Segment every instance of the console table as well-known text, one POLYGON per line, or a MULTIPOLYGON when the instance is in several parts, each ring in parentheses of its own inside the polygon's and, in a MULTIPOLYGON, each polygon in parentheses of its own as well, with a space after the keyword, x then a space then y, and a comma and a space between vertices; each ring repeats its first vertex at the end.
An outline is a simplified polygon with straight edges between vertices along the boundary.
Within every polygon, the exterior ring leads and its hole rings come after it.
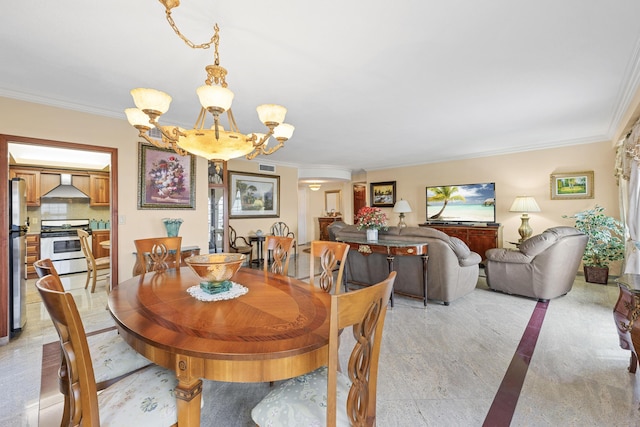
POLYGON ((640 275, 632 274, 626 274, 619 277, 616 281, 619 287, 620 294, 613 311, 614 320, 618 333, 621 348, 631 351, 631 355, 630 364, 628 370, 632 373, 636 372, 638 361, 637 354, 640 347, 640 321, 636 321, 640 313, 640 275))
POLYGON ((452 237, 458 238, 464 242, 470 249, 470 250, 479 254, 484 261, 485 254, 488 249, 502 247, 502 228, 501 224, 481 226, 447 224, 433 224, 425 223, 418 226, 423 227, 430 227, 439 230, 452 237))
MULTIPOLYGON (((422 297, 425 308, 427 304, 427 274, 428 246, 428 242, 413 242, 384 240, 371 241, 354 239, 344 240, 340 239, 338 240, 350 245, 350 252, 355 251, 364 256, 375 254, 380 254, 385 255, 388 263, 389 272, 394 271, 394 260, 395 256, 421 256, 423 261, 423 293, 422 297)), ((345 290, 348 290, 348 262, 343 277, 345 290)), ((392 291, 390 302, 392 308, 394 305, 393 292, 392 291)), ((372 285, 376 283, 368 283, 364 285, 372 285)))

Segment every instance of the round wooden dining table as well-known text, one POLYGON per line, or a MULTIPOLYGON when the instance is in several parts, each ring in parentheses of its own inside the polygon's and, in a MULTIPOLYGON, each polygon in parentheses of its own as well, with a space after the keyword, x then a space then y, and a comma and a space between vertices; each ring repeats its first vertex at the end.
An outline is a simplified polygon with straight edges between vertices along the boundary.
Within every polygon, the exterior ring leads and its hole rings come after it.
POLYGON ((109 293, 108 307, 123 338, 137 351, 155 363, 175 372, 179 383, 175 391, 178 406, 178 426, 200 426, 202 379, 230 382, 268 382, 294 377, 313 370, 328 363, 328 350, 330 295, 306 282, 293 278, 253 269, 241 268, 231 280, 249 289, 247 293, 231 300, 203 302, 187 293, 188 288, 199 285, 199 278, 187 267, 159 272, 149 272, 122 282, 109 293))

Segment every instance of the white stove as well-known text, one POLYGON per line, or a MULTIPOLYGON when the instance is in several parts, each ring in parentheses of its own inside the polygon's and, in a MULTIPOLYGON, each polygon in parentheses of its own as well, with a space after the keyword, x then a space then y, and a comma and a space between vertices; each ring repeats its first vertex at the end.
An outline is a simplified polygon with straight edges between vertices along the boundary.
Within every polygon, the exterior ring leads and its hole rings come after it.
MULTIPOLYGON (((41 220, 40 248, 40 254, 41 258, 50 258, 52 261, 59 275, 78 273, 87 271, 86 259, 82 250, 80 240, 77 234, 77 230, 81 229, 90 233, 89 219, 61 219, 57 220, 41 220)), ((91 243, 91 237, 88 242, 91 243)))

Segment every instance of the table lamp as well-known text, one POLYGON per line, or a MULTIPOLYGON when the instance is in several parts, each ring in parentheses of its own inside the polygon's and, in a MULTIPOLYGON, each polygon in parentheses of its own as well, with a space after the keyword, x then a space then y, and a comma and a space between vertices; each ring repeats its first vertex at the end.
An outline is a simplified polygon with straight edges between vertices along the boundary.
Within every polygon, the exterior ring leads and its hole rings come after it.
POLYGON ((519 243, 529 238, 532 234, 532 229, 529 224, 529 219, 528 212, 540 212, 540 208, 534 198, 530 196, 519 196, 515 198, 509 212, 522 212, 521 220, 522 222, 518 230, 521 237, 519 243))
POLYGON ((402 199, 394 204, 393 213, 399 213, 399 220, 398 227, 403 228, 408 227, 404 221, 405 213, 409 213, 413 211, 412 210, 408 202, 402 199))

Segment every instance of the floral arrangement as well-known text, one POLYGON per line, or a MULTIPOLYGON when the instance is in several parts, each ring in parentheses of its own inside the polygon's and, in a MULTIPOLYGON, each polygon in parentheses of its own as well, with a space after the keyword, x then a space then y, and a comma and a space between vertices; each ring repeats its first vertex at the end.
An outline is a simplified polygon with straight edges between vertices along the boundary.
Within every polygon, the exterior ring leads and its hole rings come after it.
POLYGON ((176 156, 171 156, 166 160, 163 159, 153 163, 153 167, 148 173, 152 187, 160 198, 166 198, 181 193, 185 191, 184 178, 184 167, 181 165, 176 156))
POLYGON ((356 220, 357 226, 359 230, 364 229, 373 229, 377 230, 381 229, 385 230, 388 228, 386 224, 387 220, 387 216, 385 214, 380 208, 370 207, 365 206, 359 210, 356 216, 356 220))

